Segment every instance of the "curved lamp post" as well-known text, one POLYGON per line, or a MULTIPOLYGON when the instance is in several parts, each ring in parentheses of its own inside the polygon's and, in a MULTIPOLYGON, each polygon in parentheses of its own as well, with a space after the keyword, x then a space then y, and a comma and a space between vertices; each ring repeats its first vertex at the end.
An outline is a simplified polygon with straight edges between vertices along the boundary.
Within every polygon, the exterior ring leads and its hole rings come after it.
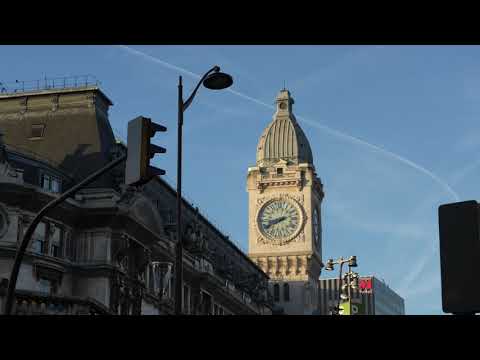
POLYGON ((182 312, 183 271, 183 240, 181 234, 182 225, 181 220, 181 203, 182 199, 181 195, 182 183, 182 138, 183 114, 190 105, 199 88, 202 83, 207 88, 213 90, 221 90, 227 88, 233 84, 233 80, 230 75, 220 72, 220 67, 215 66, 205 73, 196 86, 192 93, 184 103, 183 98, 183 93, 182 76, 179 77, 178 92, 178 140, 177 144, 178 148, 177 163, 177 204, 176 225, 177 240, 175 264, 175 294, 174 298, 175 308, 175 314, 179 316, 182 312))

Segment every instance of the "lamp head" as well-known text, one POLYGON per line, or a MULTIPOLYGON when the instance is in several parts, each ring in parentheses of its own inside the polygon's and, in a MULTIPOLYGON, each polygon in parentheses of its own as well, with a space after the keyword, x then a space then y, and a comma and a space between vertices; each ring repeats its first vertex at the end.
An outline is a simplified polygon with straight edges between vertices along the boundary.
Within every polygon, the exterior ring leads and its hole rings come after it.
POLYGON ((356 256, 351 256, 351 258, 349 260, 349 266, 352 267, 357 267, 358 265, 357 266, 357 261, 356 256))
POLYGON ((214 69, 214 72, 207 76, 203 82, 203 85, 207 88, 213 90, 221 90, 230 87, 233 83, 233 78, 228 74, 220 72, 220 67, 216 66, 214 69))
POLYGON ((326 262, 325 270, 330 271, 334 270, 334 268, 333 259, 328 259, 327 264, 326 262))

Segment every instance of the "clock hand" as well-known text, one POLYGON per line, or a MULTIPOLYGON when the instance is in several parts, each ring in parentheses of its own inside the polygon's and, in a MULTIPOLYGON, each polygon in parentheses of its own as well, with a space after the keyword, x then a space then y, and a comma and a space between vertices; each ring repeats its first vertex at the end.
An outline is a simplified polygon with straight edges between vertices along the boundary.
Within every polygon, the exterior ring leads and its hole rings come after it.
POLYGON ((266 226, 265 224, 265 227, 266 229, 277 223, 277 219, 273 219, 275 220, 270 220, 266 226))
POLYGON ((283 221, 287 219, 287 217, 285 216, 280 217, 278 220, 277 218, 277 223, 283 221))
POLYGON ((286 217, 284 216, 281 217, 276 219, 270 220, 268 224, 264 226, 266 227, 264 228, 268 228, 275 224, 276 224, 286 219, 286 217))

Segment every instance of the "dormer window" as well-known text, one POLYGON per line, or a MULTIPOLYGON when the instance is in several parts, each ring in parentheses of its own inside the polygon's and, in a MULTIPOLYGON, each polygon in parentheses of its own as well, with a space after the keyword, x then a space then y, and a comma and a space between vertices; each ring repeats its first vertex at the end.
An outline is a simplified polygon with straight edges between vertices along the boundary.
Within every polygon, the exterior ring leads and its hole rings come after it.
POLYGON ((276 174, 279 175, 283 175, 283 168, 277 168, 277 170, 276 174))

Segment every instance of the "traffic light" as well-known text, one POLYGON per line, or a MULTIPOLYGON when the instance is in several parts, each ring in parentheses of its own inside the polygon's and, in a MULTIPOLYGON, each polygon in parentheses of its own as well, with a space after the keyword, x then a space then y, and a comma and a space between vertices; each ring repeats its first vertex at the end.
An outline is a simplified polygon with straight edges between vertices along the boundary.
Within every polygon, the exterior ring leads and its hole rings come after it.
POLYGON ((458 314, 469 314, 480 312, 480 288, 477 284, 478 280, 477 268, 480 263, 479 208, 478 203, 474 200, 441 205, 438 210, 439 218, 440 253, 442 293, 442 307, 444 312, 458 314))
POLYGON ((351 284, 350 282, 351 287, 353 290, 357 290, 359 287, 359 278, 358 273, 354 273, 354 271, 351 275, 351 284))
POLYGON ((343 279, 341 287, 341 289, 343 293, 347 293, 348 292, 349 282, 349 274, 347 273, 343 275, 343 279))
POLYGON ((152 122, 151 119, 140 116, 128 122, 127 149, 127 155, 125 179, 125 184, 130 185, 139 185, 148 181, 153 177, 159 175, 164 175, 166 171, 150 166, 150 160, 157 153, 165 153, 167 149, 150 143, 151 138, 158 132, 164 132, 168 129, 161 125, 152 122))

